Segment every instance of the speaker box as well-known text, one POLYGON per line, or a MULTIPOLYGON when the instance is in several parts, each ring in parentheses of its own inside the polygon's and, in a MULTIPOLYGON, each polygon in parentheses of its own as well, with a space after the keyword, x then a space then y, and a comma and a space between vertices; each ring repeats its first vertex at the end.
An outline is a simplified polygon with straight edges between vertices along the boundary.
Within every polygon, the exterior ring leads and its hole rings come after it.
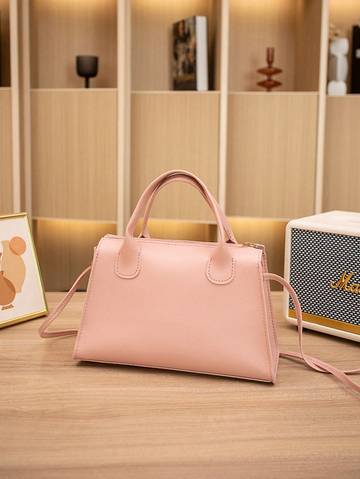
MULTIPOLYGON (((286 227, 285 260, 285 276, 297 293, 303 310, 304 327, 353 340, 360 341, 360 213, 334 211, 290 221, 286 227)), ((294 305, 286 293, 284 303, 286 316, 289 321, 296 324, 294 305)))

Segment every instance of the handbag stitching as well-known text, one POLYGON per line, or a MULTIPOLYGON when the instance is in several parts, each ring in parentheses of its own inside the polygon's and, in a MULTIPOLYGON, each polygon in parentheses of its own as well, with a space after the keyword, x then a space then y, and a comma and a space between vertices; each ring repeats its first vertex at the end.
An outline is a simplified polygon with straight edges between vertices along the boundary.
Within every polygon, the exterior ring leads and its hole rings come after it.
MULTIPOLYGON (((171 240, 173 241, 159 239, 149 238, 138 238, 134 237, 133 239, 136 241, 141 241, 150 242, 155 244, 158 243, 164 244, 172 246, 190 246, 203 247, 216 247, 218 243, 214 242, 206 242, 186 240, 171 240)), ((227 247, 231 248, 236 247, 234 248, 239 248, 250 247, 243 244, 233 244, 227 243, 227 247)), ((104 238, 115 240, 121 240, 125 237, 114 235, 109 235, 104 236, 104 238)))
POLYGON ((141 250, 140 248, 137 254, 137 262, 135 272, 127 275, 127 274, 120 273, 118 264, 119 262, 120 250, 117 256, 117 261, 116 259, 114 270, 115 274, 121 277, 126 279, 130 279, 134 278, 139 274, 141 267, 140 268, 141 256, 141 250))
POLYGON ((218 284, 222 284, 227 283, 235 279, 235 263, 236 265, 234 258, 232 258, 232 265, 230 275, 226 278, 222 280, 217 279, 212 276, 211 273, 211 264, 212 258, 208 261, 207 272, 207 277, 213 282, 218 284))

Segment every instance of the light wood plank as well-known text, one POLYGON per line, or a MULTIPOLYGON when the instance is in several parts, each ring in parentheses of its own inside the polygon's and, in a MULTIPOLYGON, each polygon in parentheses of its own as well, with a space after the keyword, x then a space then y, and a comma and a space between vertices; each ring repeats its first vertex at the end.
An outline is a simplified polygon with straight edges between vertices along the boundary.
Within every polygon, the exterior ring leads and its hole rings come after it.
POLYGON ((317 94, 277 93, 243 93, 245 94, 230 94, 229 103, 227 214, 233 216, 246 216, 284 218, 303 216, 313 212, 314 202, 317 105, 317 94))
POLYGON ((102 90, 51 90, 41 91, 33 90, 31 94, 32 108, 32 168, 33 190, 33 215, 39 217, 71 218, 116 221, 116 91, 102 90))
POLYGON ((12 137, 11 128, 11 88, 0 88, 0 214, 8 214, 13 212, 13 183, 12 160, 12 148, 11 141, 12 137))
POLYGON ((360 96, 335 97, 327 97, 325 149, 324 190, 324 195, 323 206, 325 211, 334 209, 350 211, 360 211, 360 188, 359 184, 360 174, 359 149, 359 136, 356 128, 359 120, 360 96))
MULTIPOLYGON (((94 249, 101 237, 108 233, 112 234, 116 233, 116 224, 98 223, 87 221, 55 220, 48 220, 42 219, 33 221, 33 232, 45 288, 49 291, 65 291, 69 289, 77 276, 88 266, 91 264, 94 249)), ((86 289, 87 279, 81 283, 80 288, 86 289)))
POLYGON ((132 90, 172 90, 171 68, 172 54, 172 24, 187 17, 198 15, 208 16, 210 61, 209 68, 212 77, 218 65, 214 65, 216 45, 218 38, 218 30, 215 0, 200 0, 165 1, 132 0, 132 90))
MULTIPOLYGON (((55 479, 136 478, 211 479, 236 479, 240 477, 258 479, 287 479, 291 476, 297 479, 357 478, 360 465, 359 446, 359 401, 328 375, 314 372, 303 365, 281 359, 276 385, 174 372, 96 364, 76 363, 71 359, 75 338, 45 340, 38 338, 39 319, 2 329, 0 336, 0 350, 2 354, 0 365, 0 475, 9 479, 55 479)), ((359 344, 307 331, 305 335, 305 351, 345 369, 359 367, 359 344)), ((273 293, 273 303, 281 349, 298 350, 296 329, 285 322, 281 309, 281 295, 273 293)), ((85 294, 78 293, 58 321, 60 328, 78 328, 85 294)), ((64 295, 52 293, 47 295, 51 310, 64 295)))
POLYGON ((280 0, 230 0, 230 46, 229 50, 230 62, 229 84, 232 91, 263 91, 262 87, 257 86, 257 82, 266 77, 257 73, 257 69, 266 66, 266 47, 275 47, 275 65, 283 70, 282 74, 275 76, 283 84, 275 90, 289 91, 296 90, 318 90, 321 12, 321 1, 305 0, 296 1, 280 0))
MULTIPOLYGON (((133 209, 140 195, 151 180, 165 171, 173 169, 182 169, 189 170, 199 176, 208 186, 214 195, 217 196, 218 168, 218 139, 219 97, 218 93, 175 92, 177 93, 140 93, 132 95, 132 121, 131 158, 132 172, 131 189, 132 207, 133 209)), ((198 193, 190 187, 182 185, 171 185, 161 192, 155 201, 152 216, 160 218, 170 218, 198 220, 214 220, 213 216, 207 205, 198 193)))
POLYGON ((11 128, 12 138, 12 162, 13 184, 13 208, 14 212, 18 213, 22 211, 22 196, 21 190, 22 182, 21 163, 20 112, 20 97, 19 84, 20 80, 19 61, 19 32, 18 23, 19 17, 18 0, 10 0, 10 48, 11 92, 11 118, 12 124, 11 128))
POLYGON ((31 74, 32 88, 54 88, 81 87, 85 84, 83 79, 77 76, 75 65, 75 56, 83 54, 99 56, 99 72, 97 77, 90 81, 93 87, 116 87, 116 0, 61 0, 31 0, 31 57, 32 65, 31 74))
POLYGON ((295 64, 294 89, 297 91, 319 91, 320 48, 321 44, 321 30, 322 0, 301 0, 297 2, 295 41, 295 64))
POLYGON ((131 19, 131 0, 118 0, 118 8, 117 12, 118 24, 118 36, 117 40, 118 50, 118 54, 117 58, 118 62, 117 107, 117 232, 122 235, 125 231, 125 227, 130 216, 130 176, 131 166, 130 162, 131 126, 131 19))
POLYGON ((315 187, 315 213, 318 214, 323 211, 323 204, 322 206, 323 194, 324 164, 325 130, 326 114, 326 94, 327 72, 329 36, 329 4, 328 0, 321 0, 321 27, 319 77, 319 90, 318 109, 317 132, 316 162, 315 187))

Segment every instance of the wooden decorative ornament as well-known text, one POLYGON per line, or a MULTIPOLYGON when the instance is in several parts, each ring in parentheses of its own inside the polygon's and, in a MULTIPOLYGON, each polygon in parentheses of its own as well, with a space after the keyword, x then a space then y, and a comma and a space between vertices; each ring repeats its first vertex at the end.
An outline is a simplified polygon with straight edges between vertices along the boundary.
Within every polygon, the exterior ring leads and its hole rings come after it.
POLYGON ((282 72, 282 70, 278 68, 273 66, 274 61, 275 51, 274 47, 267 47, 266 51, 266 55, 267 67, 261 68, 257 70, 257 72, 266 75, 266 79, 256 84, 266 89, 266 91, 272 91, 273 88, 279 87, 282 83, 273 79, 272 76, 276 75, 282 72))

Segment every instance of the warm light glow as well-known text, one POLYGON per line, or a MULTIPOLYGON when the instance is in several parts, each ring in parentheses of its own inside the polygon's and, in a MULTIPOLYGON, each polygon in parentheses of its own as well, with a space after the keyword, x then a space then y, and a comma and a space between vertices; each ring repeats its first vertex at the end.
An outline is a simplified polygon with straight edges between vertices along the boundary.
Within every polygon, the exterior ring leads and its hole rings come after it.
MULTIPOLYGON (((216 227, 215 225, 165 219, 149 219, 149 231, 151 236, 155 238, 168 239, 173 239, 197 241, 216 241, 216 227)), ((140 234, 142 226, 142 222, 139 223, 136 229, 136 235, 140 234)))

